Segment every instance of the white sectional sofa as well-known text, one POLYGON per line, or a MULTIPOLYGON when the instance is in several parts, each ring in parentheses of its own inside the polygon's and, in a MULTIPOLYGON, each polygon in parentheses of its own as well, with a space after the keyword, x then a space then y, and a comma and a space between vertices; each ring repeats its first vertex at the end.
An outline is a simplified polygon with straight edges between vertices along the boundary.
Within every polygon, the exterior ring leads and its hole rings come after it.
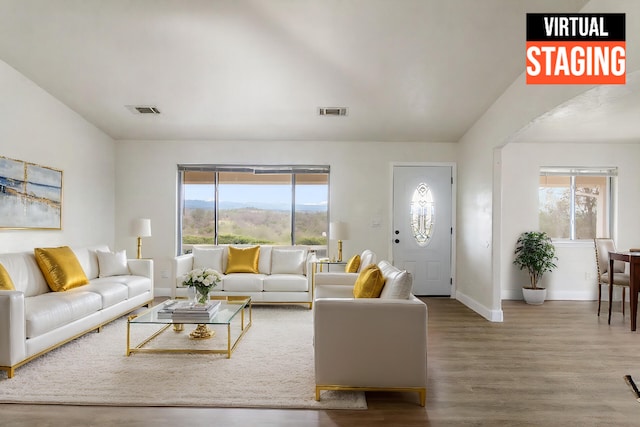
POLYGON ((322 390, 364 390, 409 391, 418 392, 420 405, 425 406, 427 374, 427 305, 411 293, 412 277, 408 272, 400 270, 384 259, 377 264, 384 278, 384 286, 379 298, 354 298, 354 285, 358 275, 343 273, 317 273, 315 277, 314 325, 314 350, 316 393, 316 400, 320 400, 322 390))
POLYGON ((153 261, 149 259, 126 260, 126 270, 117 275, 105 277, 99 266, 96 250, 109 252, 108 245, 72 249, 90 283, 64 291, 54 292, 50 290, 32 251, 0 254, 0 262, 10 277, 16 290, 0 290, 0 370, 6 371, 9 378, 13 377, 15 369, 31 360, 92 330, 98 330, 101 326, 151 302, 153 298, 153 261))
POLYGON ((254 273, 243 272, 235 273, 227 273, 230 246, 236 249, 243 249, 252 248, 257 245, 194 245, 191 253, 174 257, 173 266, 174 285, 172 289, 172 298, 187 296, 187 288, 182 286, 183 276, 195 268, 212 268, 222 274, 222 281, 212 290, 211 295, 218 296, 251 296, 252 302, 257 304, 266 303, 274 304, 281 303, 298 303, 307 304, 312 308, 311 263, 315 258, 306 246, 259 245, 258 271, 254 273))

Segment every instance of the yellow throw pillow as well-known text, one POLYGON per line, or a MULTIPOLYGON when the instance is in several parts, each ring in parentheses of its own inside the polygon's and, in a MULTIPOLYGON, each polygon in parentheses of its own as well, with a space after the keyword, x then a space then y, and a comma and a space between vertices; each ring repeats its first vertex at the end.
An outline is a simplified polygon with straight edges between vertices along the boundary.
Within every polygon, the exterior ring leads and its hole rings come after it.
POLYGON ((54 248, 35 248, 34 252, 37 263, 45 278, 49 287, 53 291, 64 291, 90 283, 89 282, 75 254, 68 246, 54 248))
POLYGON ((381 270, 376 264, 370 264, 361 271, 355 283, 353 293, 355 298, 377 298, 379 297, 384 286, 385 280, 381 270))
POLYGON ((0 264, 0 290, 15 290, 15 287, 11 278, 6 270, 2 264, 0 264))
POLYGON ((348 262, 345 267, 345 272, 350 273, 357 273, 360 266, 361 260, 360 255, 354 255, 348 262))
POLYGON ((230 246, 228 248, 228 260, 225 274, 236 273, 259 273, 258 263, 259 259, 260 247, 258 246, 246 248, 237 248, 230 246))

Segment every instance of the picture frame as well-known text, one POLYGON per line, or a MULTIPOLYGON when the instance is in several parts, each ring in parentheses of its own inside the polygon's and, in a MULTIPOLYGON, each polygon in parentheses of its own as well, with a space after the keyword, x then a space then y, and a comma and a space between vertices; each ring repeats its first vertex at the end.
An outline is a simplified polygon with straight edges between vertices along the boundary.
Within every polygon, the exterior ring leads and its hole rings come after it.
POLYGON ((63 171, 42 165, 0 156, 0 229, 29 229, 62 230, 63 178, 63 171))

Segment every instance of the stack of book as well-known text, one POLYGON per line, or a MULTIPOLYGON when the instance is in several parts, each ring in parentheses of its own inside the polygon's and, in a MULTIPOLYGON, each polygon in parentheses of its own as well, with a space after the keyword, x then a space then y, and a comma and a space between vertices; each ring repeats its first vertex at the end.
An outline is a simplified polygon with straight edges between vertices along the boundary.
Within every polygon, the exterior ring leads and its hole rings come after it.
POLYGON ((174 322, 194 323, 210 321, 217 312, 220 305, 220 301, 209 301, 205 304, 194 304, 188 301, 177 301, 173 300, 166 303, 158 312, 158 319, 170 319, 174 322))

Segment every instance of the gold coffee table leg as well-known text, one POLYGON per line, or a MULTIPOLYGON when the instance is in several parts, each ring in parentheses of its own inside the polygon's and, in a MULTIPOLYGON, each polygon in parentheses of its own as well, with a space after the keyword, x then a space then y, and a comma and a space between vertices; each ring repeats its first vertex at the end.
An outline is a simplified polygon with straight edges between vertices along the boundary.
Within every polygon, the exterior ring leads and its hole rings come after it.
POLYGON ((184 330, 184 325, 182 324, 173 324, 173 330, 176 332, 180 332, 184 330))
POLYGON ((198 325, 195 330, 190 333, 190 337, 193 339, 207 339, 211 338, 215 335, 215 331, 211 330, 207 325, 203 324, 198 324, 198 325))

